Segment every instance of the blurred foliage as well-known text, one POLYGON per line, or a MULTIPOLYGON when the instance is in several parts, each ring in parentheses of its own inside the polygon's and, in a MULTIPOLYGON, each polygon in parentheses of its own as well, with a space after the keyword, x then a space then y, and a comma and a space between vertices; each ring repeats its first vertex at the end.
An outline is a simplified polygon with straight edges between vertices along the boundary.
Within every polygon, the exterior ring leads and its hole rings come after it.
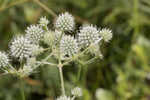
MULTIPOLYGON (((108 27, 112 29, 114 34, 113 40, 109 44, 102 46, 105 48, 103 49, 104 59, 102 60, 98 60, 89 65, 81 66, 81 75, 80 82, 76 83, 77 74, 79 67, 75 67, 78 64, 72 63, 68 66, 64 67, 65 86, 68 92, 69 90, 76 85, 78 85, 83 88, 84 93, 82 100, 95 100, 95 92, 98 88, 102 88, 107 90, 107 92, 112 94, 115 100, 150 100, 150 33, 150 0, 41 0, 39 5, 39 1, 35 0, 0 0, 0 50, 8 50, 7 44, 8 45, 12 37, 17 34, 24 34, 24 29, 30 24, 35 24, 41 16, 47 16, 52 25, 54 20, 54 16, 45 6, 57 14, 57 15, 62 12, 67 11, 73 14, 78 22, 77 25, 80 26, 81 24, 88 23, 95 24, 101 27, 108 27), (45 5, 44 8, 41 3, 45 5)), ((36 74, 32 75, 24 80, 25 90, 26 95, 28 100, 54 100, 60 93, 60 83, 58 72, 56 68, 48 66, 41 66, 36 74)), ((17 79, 9 75, 5 76, 1 75, 0 78, 0 100, 20 100, 19 85, 17 79)))

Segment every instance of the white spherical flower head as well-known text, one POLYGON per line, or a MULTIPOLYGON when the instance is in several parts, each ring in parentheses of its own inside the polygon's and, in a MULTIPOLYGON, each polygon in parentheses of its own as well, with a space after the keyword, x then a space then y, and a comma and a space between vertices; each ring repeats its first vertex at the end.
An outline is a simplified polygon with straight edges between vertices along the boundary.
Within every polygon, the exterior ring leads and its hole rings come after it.
POLYGON ((32 54, 33 46, 29 40, 23 36, 17 36, 17 37, 13 39, 10 45, 10 52, 11 56, 20 60, 24 60, 22 59, 27 58, 31 56, 32 54))
POLYGON ((64 35, 66 36, 63 36, 60 42, 60 51, 63 57, 70 57, 77 53, 78 51, 78 45, 76 39, 73 39, 75 38, 70 36, 64 35))
POLYGON ((8 66, 9 62, 8 55, 7 57, 6 53, 2 52, 0 52, 0 67, 4 67, 8 66))
POLYGON ((49 23, 49 21, 46 17, 46 16, 42 17, 41 17, 39 21, 39 24, 42 26, 47 26, 49 23))
POLYGON ((59 15, 57 19, 56 18, 55 26, 56 28, 61 30, 64 31, 73 31, 75 26, 74 17, 70 14, 67 12, 64 13, 59 15))
POLYGON ((101 30, 100 33, 101 36, 105 42, 108 42, 112 39, 113 35, 111 30, 109 29, 104 28, 104 29, 101 30))
POLYGON ((92 25, 86 25, 88 26, 83 26, 80 30, 78 34, 78 41, 80 46, 82 47, 86 47, 92 44, 99 42, 101 39, 101 37, 100 37, 98 29, 92 25))
POLYGON ((32 25, 28 27, 27 28, 25 31, 26 33, 26 37, 34 44, 38 44, 41 39, 43 38, 44 34, 44 30, 38 25, 32 25))
POLYGON ((71 90, 72 95, 73 95, 77 97, 83 96, 82 95, 82 89, 78 87, 75 87, 75 88, 71 90))
POLYGON ((57 100, 71 100, 71 98, 66 96, 61 96, 56 99, 57 100))

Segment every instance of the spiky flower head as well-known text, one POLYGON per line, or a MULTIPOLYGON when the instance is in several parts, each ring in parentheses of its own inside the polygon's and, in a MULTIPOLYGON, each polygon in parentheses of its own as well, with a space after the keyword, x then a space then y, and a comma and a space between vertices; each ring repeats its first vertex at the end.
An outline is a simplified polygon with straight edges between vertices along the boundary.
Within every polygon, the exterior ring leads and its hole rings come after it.
POLYGON ((11 56, 20 60, 24 60, 22 59, 27 58, 31 56, 32 55, 33 47, 33 46, 29 40, 23 36, 18 36, 16 37, 11 41, 10 46, 10 54, 11 56))
POLYGON ((73 95, 77 97, 83 96, 82 95, 82 89, 78 87, 75 87, 75 88, 71 90, 72 95, 73 95))
POLYGON ((9 60, 8 57, 5 52, 0 52, 0 67, 5 67, 9 64, 9 60))
POLYGON ((61 37, 62 31, 58 30, 55 30, 54 35, 54 44, 58 44, 59 41, 61 37))
POLYGON ((42 26, 47 26, 49 23, 49 21, 46 17, 46 16, 42 17, 41 17, 39 21, 39 24, 42 26))
POLYGON ((95 93, 97 100, 115 100, 115 99, 111 91, 106 90, 101 88, 100 88, 96 90, 96 95, 95 93))
POLYGON ((31 25, 28 27, 27 28, 25 31, 26 33, 26 37, 34 44, 38 44, 41 39, 43 38, 44 34, 44 30, 38 25, 31 25))
POLYGON ((44 51, 44 47, 43 49, 42 47, 38 45, 32 44, 32 55, 35 56, 39 55, 40 54, 44 51))
POLYGON ((26 77, 33 73, 35 68, 36 67, 25 65, 24 64, 23 68, 21 68, 19 69, 17 74, 21 77, 26 77))
POLYGON ((83 26, 80 30, 78 34, 78 41, 80 46, 85 47, 86 47, 92 44, 99 42, 101 39, 101 37, 100 37, 98 29, 92 25, 85 25, 87 26, 83 26))
POLYGON ((50 30, 48 31, 44 34, 44 38, 43 39, 44 43, 45 43, 51 46, 54 45, 55 46, 59 43, 62 32, 63 31, 57 30, 54 31, 50 30))
POLYGON ((54 31, 50 30, 49 30, 45 32, 43 40, 44 43, 50 46, 52 46, 54 39, 54 31))
POLYGON ((70 14, 67 12, 64 13, 59 15, 56 20, 55 25, 56 28, 61 30, 64 31, 73 31, 74 29, 75 24, 74 19, 74 17, 70 14))
POLYGON ((109 29, 104 28, 104 29, 101 30, 100 33, 101 36, 105 42, 108 42, 112 39, 113 35, 111 30, 109 29))
POLYGON ((68 35, 69 36, 66 35, 64 36, 63 36, 60 42, 60 53, 61 53, 63 57, 68 57, 72 56, 78 52, 78 45, 76 39, 73 38, 75 37, 72 37, 68 35))
POLYGON ((71 100, 71 98, 66 96, 61 96, 56 99, 57 100, 71 100))

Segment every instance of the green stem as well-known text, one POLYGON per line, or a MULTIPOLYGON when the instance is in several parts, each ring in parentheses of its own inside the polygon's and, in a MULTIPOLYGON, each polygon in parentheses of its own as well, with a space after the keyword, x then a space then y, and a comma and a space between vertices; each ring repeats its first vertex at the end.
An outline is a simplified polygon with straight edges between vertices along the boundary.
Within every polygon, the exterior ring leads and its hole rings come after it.
POLYGON ((81 73, 82 67, 83 66, 79 65, 77 77, 76 83, 78 83, 80 80, 81 73))
POLYGON ((134 0, 133 3, 133 13, 134 27, 134 32, 133 37, 133 41, 134 43, 136 39, 139 32, 139 26, 138 17, 139 19, 138 10, 138 5, 139 7, 138 3, 139 1, 138 0, 134 0))
POLYGON ((46 6, 44 5, 46 4, 44 4, 38 0, 33 0, 34 2, 46 11, 54 17, 58 17, 57 16, 55 12, 52 11, 54 10, 52 10, 46 6))
POLYGON ((61 83, 62 95, 66 95, 65 94, 64 81, 63 77, 62 66, 58 66, 59 70, 61 83))
POLYGON ((26 100, 25 99, 24 86, 23 81, 20 77, 20 89, 22 100, 26 100))

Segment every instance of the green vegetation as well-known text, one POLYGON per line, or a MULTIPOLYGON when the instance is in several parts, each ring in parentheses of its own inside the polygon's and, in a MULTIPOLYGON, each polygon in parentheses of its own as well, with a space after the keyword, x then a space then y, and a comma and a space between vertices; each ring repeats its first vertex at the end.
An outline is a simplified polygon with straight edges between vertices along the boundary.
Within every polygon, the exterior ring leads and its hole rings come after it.
MULTIPOLYGON (((71 63, 63 69, 64 73, 64 77, 65 83, 66 93, 69 94, 71 88, 77 85, 83 89, 83 97, 77 100, 96 100, 96 95, 98 100, 149 100, 150 96, 150 33, 150 0, 39 0, 0 0, 0 50, 4 51, 8 49, 8 45, 12 37, 18 34, 24 34, 23 30, 31 24, 36 24, 40 18, 40 17, 45 16, 49 19, 51 23, 49 27, 53 24, 55 17, 60 13, 67 11, 71 13, 75 18, 77 22, 77 26, 89 23, 95 25, 102 28, 107 27, 113 30, 113 39, 107 44, 103 45, 102 51, 104 57, 100 61, 99 59, 95 61, 90 64, 83 65, 82 63, 80 67, 76 67, 77 63, 71 63), (98 92, 96 93, 96 89, 102 88, 98 92), (76 78, 80 80, 79 82, 76 82, 76 78)), ((23 80, 23 84, 26 100, 53 100, 61 94, 60 85, 59 72, 57 68, 46 65, 39 67, 36 73, 31 75, 23 80)), ((20 87, 20 80, 10 75, 4 75, 1 70, 0 79, 0 100, 21 100, 20 87)), ((48 54, 42 55, 44 56, 48 54)))

